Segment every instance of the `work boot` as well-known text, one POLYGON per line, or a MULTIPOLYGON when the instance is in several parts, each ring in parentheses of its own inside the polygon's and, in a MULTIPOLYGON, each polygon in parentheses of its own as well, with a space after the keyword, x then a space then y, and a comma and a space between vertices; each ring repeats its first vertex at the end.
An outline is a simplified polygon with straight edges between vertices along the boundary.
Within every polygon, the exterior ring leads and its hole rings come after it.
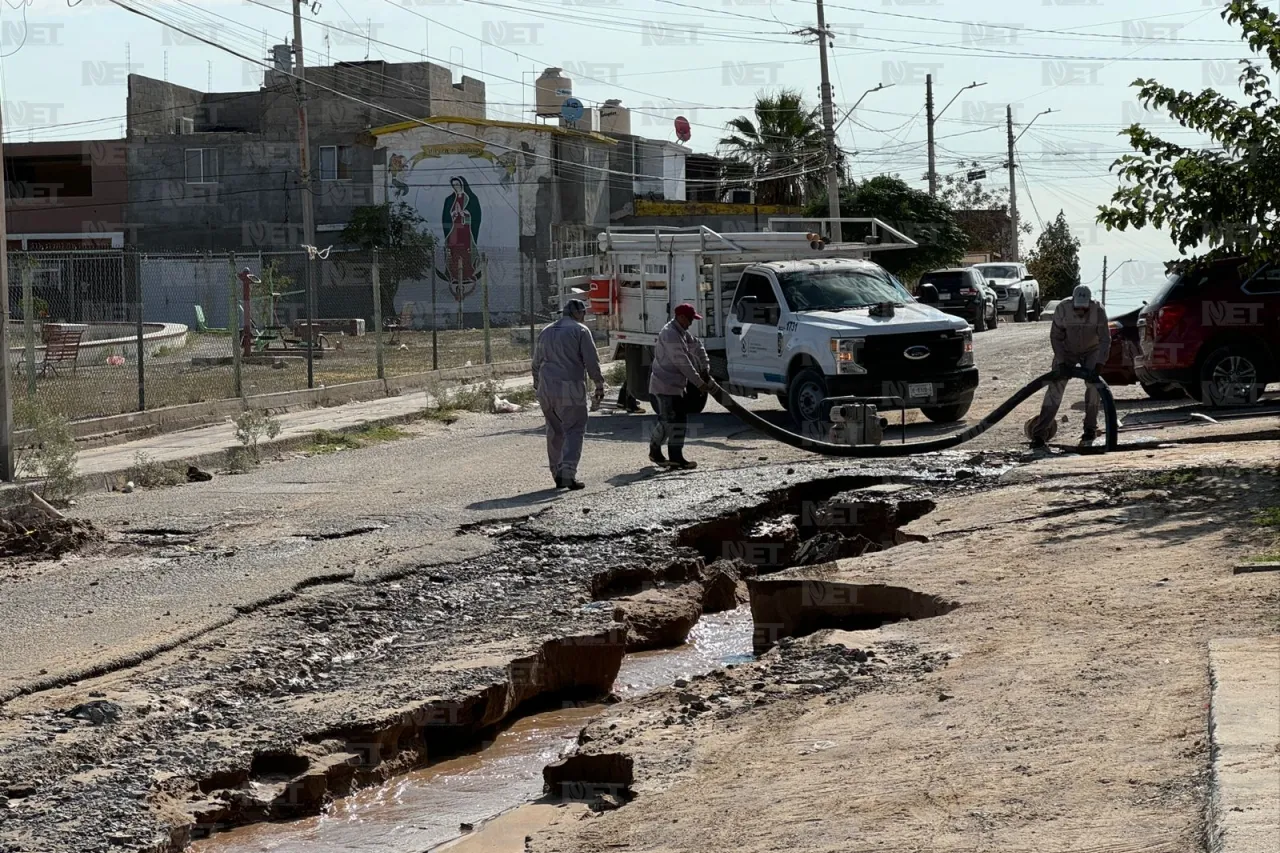
POLYGON ((670 463, 659 449, 651 449, 649 455, 651 463, 660 468, 664 468, 669 467, 670 463))
POLYGON ((1088 446, 1093 444, 1097 440, 1097 430, 1090 430, 1086 429, 1082 435, 1080 443, 1083 446, 1088 446))
POLYGON ((585 488, 585 483, 574 478, 564 478, 562 481, 562 487, 571 490, 580 490, 585 488))
POLYGON ((697 464, 698 463, 681 458, 672 458, 669 465, 670 468, 678 470, 691 470, 697 468, 697 464))
POLYGON ((1047 443, 1042 439, 1037 438, 1031 440, 1030 445, 1031 451, 1035 451, 1047 449, 1047 443))

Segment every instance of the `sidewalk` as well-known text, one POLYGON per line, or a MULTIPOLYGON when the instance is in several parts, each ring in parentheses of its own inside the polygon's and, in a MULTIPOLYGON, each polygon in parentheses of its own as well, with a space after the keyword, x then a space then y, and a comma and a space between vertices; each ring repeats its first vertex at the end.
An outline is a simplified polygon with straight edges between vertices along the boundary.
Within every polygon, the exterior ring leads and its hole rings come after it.
MULTIPOLYGON (((151 462, 166 463, 215 464, 228 450, 241 447, 235 435, 236 426, 229 419, 224 422, 81 451, 78 458, 80 475, 87 477, 103 477, 121 473, 134 466, 138 455, 145 454, 151 462)), ((308 440, 315 432, 323 430, 335 432, 355 430, 365 426, 389 424, 413 419, 428 407, 430 400, 427 391, 417 390, 399 396, 324 408, 311 408, 277 415, 282 430, 276 438, 261 444, 263 450, 284 449, 308 440)), ((499 392, 531 385, 529 377, 519 376, 495 381, 499 392)))

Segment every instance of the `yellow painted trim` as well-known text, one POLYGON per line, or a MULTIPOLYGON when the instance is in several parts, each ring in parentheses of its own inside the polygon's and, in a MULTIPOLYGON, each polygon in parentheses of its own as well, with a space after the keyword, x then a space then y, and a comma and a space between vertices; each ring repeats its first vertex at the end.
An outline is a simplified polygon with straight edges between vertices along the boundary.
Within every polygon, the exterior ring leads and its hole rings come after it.
POLYGON ((592 132, 571 130, 554 125, 479 119, 465 117, 433 116, 422 119, 402 122, 372 129, 368 132, 371 136, 378 137, 419 127, 443 124, 460 124, 478 127, 493 127, 540 132, 572 137, 585 137, 604 144, 617 145, 617 140, 592 132))
POLYGON ((634 203, 634 216, 697 216, 720 215, 785 215, 801 213, 801 208, 778 205, 759 205, 727 203, 660 201, 645 199, 636 199, 634 203))

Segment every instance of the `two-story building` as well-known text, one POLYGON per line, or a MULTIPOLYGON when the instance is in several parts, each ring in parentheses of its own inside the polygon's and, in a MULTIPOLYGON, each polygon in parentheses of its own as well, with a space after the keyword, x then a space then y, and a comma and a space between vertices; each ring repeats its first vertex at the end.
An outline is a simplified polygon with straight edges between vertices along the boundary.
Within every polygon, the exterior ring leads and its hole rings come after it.
MULTIPOLYGON (((151 250, 296 249, 303 243, 297 96, 285 51, 275 51, 280 65, 265 72, 261 89, 249 92, 207 93, 139 75, 130 75, 127 112, 128 182, 128 220, 135 224, 138 246, 151 250)), ((340 232, 354 208, 375 203, 375 169, 385 165, 385 151, 358 141, 372 129, 407 117, 420 118, 441 114, 483 119, 485 112, 485 86, 469 76, 454 84, 451 70, 428 62, 396 63, 366 61, 307 68, 310 159, 317 242, 326 243, 322 235, 340 232), (376 107, 338 95, 339 91, 376 107)))

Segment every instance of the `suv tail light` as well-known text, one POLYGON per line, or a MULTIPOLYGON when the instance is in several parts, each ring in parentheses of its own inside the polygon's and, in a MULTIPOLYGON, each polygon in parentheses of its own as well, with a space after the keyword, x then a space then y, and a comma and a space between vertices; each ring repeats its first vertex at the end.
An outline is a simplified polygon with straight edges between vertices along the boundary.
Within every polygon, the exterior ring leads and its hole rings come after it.
POLYGON ((1179 304, 1170 304, 1160 308, 1155 316, 1154 329, 1155 338, 1162 339, 1171 333, 1182 321, 1186 314, 1186 307, 1179 304))
POLYGON ((960 288, 958 292, 960 295, 969 296, 976 295, 977 291, 973 288, 960 288))

